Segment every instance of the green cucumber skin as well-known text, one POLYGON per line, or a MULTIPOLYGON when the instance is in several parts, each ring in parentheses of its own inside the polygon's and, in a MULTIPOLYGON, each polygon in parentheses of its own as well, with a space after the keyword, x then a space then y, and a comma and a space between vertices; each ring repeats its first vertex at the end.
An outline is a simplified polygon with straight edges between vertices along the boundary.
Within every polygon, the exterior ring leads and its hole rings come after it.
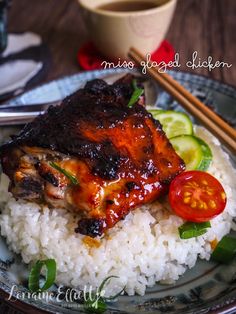
POLYGON ((198 170, 203 171, 207 171, 211 164, 213 159, 213 155, 211 150, 209 146, 200 138, 195 136, 196 140, 198 141, 201 146, 203 153, 203 157, 204 157, 201 163, 198 168, 198 170))
MULTIPOLYGON (((193 125, 191 120, 186 114, 178 112, 175 112, 176 113, 175 114, 180 115, 184 116, 187 122, 188 126, 188 131, 183 134, 181 134, 170 137, 168 138, 170 139, 177 136, 186 135, 192 135, 193 133, 193 125)), ((156 117, 156 119, 160 121, 159 119, 164 116, 166 116, 166 113, 172 115, 174 114, 175 113, 173 111, 166 111, 168 112, 158 114, 156 117)))
POLYGON ((165 112, 167 111, 160 109, 148 109, 147 111, 152 114, 155 119, 155 116, 165 112))
POLYGON ((179 112, 171 110, 153 109, 149 109, 151 110, 148 110, 153 116, 155 119, 159 120, 161 117, 171 115, 169 116, 178 115, 184 116, 184 117, 188 123, 188 129, 189 129, 187 133, 183 134, 179 134, 178 136, 183 135, 192 135, 193 133, 193 125, 191 120, 189 116, 186 114, 182 112, 179 112), (155 111, 157 112, 154 112, 155 111))
MULTIPOLYGON (((201 163, 203 159, 203 155, 202 151, 201 146, 195 137, 196 136, 190 135, 179 135, 181 136, 177 136, 170 139, 170 141, 174 148, 176 146, 180 147, 186 146, 189 148, 193 147, 197 154, 197 159, 195 159, 194 163, 191 163, 192 165, 189 169, 187 164, 186 163, 187 170, 197 170, 201 163), (183 143, 182 145, 180 144, 183 143)), ((182 159, 181 149, 178 151, 177 149, 176 151, 182 159)))
POLYGON ((160 119, 161 117, 171 115, 169 116, 178 115, 183 115, 189 123, 188 126, 189 127, 188 134, 183 134, 173 137, 170 138, 170 140, 176 138, 183 136, 192 136, 192 139, 195 139, 201 147, 203 158, 202 156, 202 160, 199 165, 195 168, 193 170, 207 171, 211 164, 212 163, 213 155, 209 146, 200 138, 194 135, 194 131, 192 122, 188 115, 184 113, 170 110, 154 109, 150 109, 149 111, 153 116, 155 119, 159 120, 158 115, 160 119))
POLYGON ((178 136, 171 139, 170 140, 173 146, 177 145, 177 146, 181 147, 181 141, 189 141, 189 147, 196 145, 195 148, 198 153, 198 157, 200 153, 201 154, 201 159, 198 164, 197 160, 195 164, 195 165, 188 170, 194 170, 207 171, 212 161, 213 157, 211 150, 207 144, 201 139, 193 135, 180 135, 182 136, 178 136))

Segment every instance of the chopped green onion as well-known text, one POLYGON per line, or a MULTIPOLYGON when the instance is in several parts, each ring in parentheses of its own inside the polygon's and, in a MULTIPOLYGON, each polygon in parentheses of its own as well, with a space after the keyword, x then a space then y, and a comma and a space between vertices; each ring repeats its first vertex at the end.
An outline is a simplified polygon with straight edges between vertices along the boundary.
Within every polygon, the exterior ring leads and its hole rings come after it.
POLYGON ((144 93, 144 89, 142 89, 137 86, 137 81, 135 80, 133 80, 132 84, 134 89, 133 93, 128 104, 128 107, 131 108, 132 108, 132 107, 138 100, 140 96, 144 93))
POLYGON ((109 281, 110 281, 111 278, 119 278, 116 276, 110 275, 112 276, 109 276, 103 280, 103 281, 100 285, 98 289, 98 292, 100 295, 103 289, 107 283, 109 281))
POLYGON ((63 174, 70 180, 73 185, 79 185, 79 183, 76 177, 70 173, 66 170, 62 168, 57 164, 53 162, 50 162, 50 166, 57 170, 58 171, 63 174))
POLYGON ((206 233, 207 232, 207 228, 210 228, 211 226, 210 222, 197 223, 191 222, 187 222, 178 228, 180 237, 182 239, 187 239, 195 237, 197 237, 206 233))
MULTIPOLYGON (((106 278, 102 283, 98 289, 99 293, 101 293, 106 283, 112 278, 120 278, 116 276, 110 276, 106 278)), ((105 300, 113 300, 120 296, 124 291, 125 290, 125 286, 121 291, 116 294, 116 295, 108 297, 104 297, 105 300)))
POLYGON ((105 297, 105 300, 113 300, 117 298, 125 291, 125 286, 122 290, 113 296, 107 297, 105 297))
POLYGON ((84 306, 86 311, 92 313, 103 313, 106 311, 107 307, 106 301, 113 300, 120 296, 124 291, 125 287, 118 293, 116 295, 109 297, 104 297, 102 292, 104 287, 111 278, 119 278, 116 276, 110 276, 106 278, 105 278, 97 290, 97 294, 95 295, 93 294, 91 299, 91 297, 86 300, 85 301, 84 306))
POLYGON ((89 313, 96 313, 101 314, 105 312, 107 308, 107 304, 106 303, 103 299, 104 298, 98 298, 100 299, 93 301, 95 300, 88 299, 85 304, 84 307, 85 307, 85 311, 89 313))
POLYGON ((218 243, 211 256, 212 259, 219 262, 224 263, 228 263, 233 260, 236 255, 236 238, 231 237, 227 236, 224 236, 219 243, 218 243))
POLYGON ((48 260, 37 261, 33 267, 32 268, 30 272, 28 283, 29 290, 33 292, 42 292, 48 290, 54 283, 56 276, 56 263, 54 259, 46 259, 48 260), (46 268, 46 279, 44 284, 41 288, 40 286, 40 274, 43 267, 44 265, 46 268))

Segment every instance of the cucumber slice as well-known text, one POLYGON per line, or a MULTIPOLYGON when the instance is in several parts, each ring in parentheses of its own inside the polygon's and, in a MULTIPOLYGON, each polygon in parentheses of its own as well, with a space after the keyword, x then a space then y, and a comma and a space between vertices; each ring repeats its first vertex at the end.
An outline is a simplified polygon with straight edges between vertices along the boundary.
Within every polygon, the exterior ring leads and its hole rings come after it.
POLYGON ((203 158, 203 152, 200 144, 197 139, 193 136, 189 135, 181 135, 170 139, 170 141, 178 155, 183 159, 186 165, 186 170, 196 170, 201 165, 203 158))
POLYGON ((178 136, 171 139, 170 140, 170 141, 177 153, 184 161, 186 165, 186 170, 197 170, 206 171, 208 168, 212 160, 212 153, 208 145, 201 139, 197 137, 190 135, 181 135, 183 136, 178 136))
POLYGON ((201 148, 203 152, 203 159, 201 163, 198 168, 198 170, 205 171, 208 169, 212 161, 213 157, 212 151, 211 150, 209 146, 201 139, 197 137, 195 137, 201 146, 201 148))
POLYGON ((147 109, 147 111, 151 113, 156 120, 156 117, 158 114, 166 112, 166 110, 160 109, 147 109))
POLYGON ((158 120, 162 124, 163 128, 164 131, 169 139, 180 135, 189 135, 193 134, 193 126, 191 121, 189 117, 185 114, 180 112, 170 111, 159 111, 159 113, 157 109, 157 112, 152 113, 154 118, 158 120))

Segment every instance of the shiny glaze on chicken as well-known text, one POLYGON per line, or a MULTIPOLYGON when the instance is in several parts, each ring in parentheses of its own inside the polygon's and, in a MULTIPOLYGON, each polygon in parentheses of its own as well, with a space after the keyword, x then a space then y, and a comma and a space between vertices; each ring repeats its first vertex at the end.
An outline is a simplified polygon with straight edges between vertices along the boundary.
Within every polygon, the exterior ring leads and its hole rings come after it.
POLYGON ((102 235, 105 230, 114 226, 119 220, 124 218, 131 210, 143 204, 153 201, 166 191, 173 178, 185 169, 184 163, 176 153, 165 135, 159 122, 152 117, 141 103, 137 103, 130 108, 127 105, 132 93, 132 76, 128 75, 111 85, 106 84, 103 80, 94 80, 87 83, 85 87, 63 101, 60 106, 52 107, 44 114, 38 117, 31 123, 25 126, 23 130, 8 143, 2 146, 0 151, 3 170, 11 180, 9 189, 16 199, 20 198, 41 203, 46 203, 52 207, 63 207, 71 210, 78 214, 78 227, 74 231, 94 237, 102 235), (52 162, 72 175, 77 179, 78 184, 73 184, 69 178, 52 166, 52 162))

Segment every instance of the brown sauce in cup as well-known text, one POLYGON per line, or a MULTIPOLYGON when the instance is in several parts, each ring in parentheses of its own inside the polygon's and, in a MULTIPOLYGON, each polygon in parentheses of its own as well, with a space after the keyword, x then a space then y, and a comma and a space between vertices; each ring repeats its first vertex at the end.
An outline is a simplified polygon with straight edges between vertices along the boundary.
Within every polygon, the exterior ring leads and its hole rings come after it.
POLYGON ((118 1, 101 5, 96 8, 100 10, 119 12, 139 11, 145 10, 152 9, 158 6, 158 5, 153 2, 147 1, 136 1, 132 0, 134 1, 118 1))

